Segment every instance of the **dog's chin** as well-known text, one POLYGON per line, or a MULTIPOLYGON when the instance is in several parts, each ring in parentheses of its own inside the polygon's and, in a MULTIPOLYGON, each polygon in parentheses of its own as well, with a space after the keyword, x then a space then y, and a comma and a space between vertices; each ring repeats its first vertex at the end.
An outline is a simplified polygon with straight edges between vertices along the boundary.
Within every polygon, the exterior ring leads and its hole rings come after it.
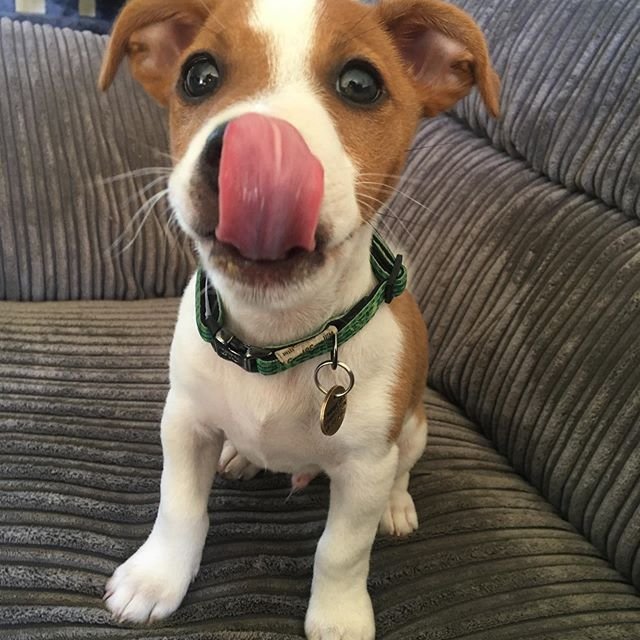
POLYGON ((262 294, 267 295, 276 295, 279 290, 298 288, 314 277, 326 263, 326 242, 318 240, 316 248, 310 252, 300 249, 293 249, 281 260, 250 260, 241 255, 235 247, 219 241, 214 234, 194 234, 204 268, 224 278, 226 282, 237 290, 243 290, 252 297, 262 294))

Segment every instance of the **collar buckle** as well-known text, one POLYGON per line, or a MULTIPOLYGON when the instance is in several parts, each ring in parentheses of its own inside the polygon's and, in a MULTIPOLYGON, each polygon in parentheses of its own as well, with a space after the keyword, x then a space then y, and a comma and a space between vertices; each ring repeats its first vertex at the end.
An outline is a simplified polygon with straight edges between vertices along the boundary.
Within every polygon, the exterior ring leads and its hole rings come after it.
POLYGON ((255 348, 247 347, 243 343, 222 327, 215 335, 212 345, 218 356, 239 366, 248 372, 253 373, 258 372, 258 364, 257 360, 259 356, 258 352, 255 348))

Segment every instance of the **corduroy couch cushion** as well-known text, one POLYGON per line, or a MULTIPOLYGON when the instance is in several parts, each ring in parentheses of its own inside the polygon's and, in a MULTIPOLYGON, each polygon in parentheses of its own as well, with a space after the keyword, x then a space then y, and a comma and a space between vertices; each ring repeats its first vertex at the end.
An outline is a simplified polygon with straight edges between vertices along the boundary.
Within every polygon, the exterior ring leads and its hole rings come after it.
POLYGON ((636 2, 609 3, 603 0, 558 5, 554 0, 503 5, 467 0, 461 3, 484 23, 506 88, 501 120, 491 125, 466 102, 455 114, 462 119, 445 118, 425 124, 415 144, 402 192, 389 207, 386 224, 401 239, 412 260, 415 291, 428 319, 432 346, 430 383, 477 421, 502 454, 624 573, 640 588, 640 231, 635 204, 640 200, 640 100, 627 101, 630 94, 640 96, 640 39, 636 38, 640 8, 636 2), (557 75, 570 63, 561 56, 569 55, 581 78, 574 88, 557 75), (606 80, 611 91, 605 108, 590 90, 606 80), (554 162, 561 156, 571 169, 558 173, 539 158, 554 162), (563 124, 555 138, 545 133, 551 118, 563 124), (586 184, 577 179, 590 173, 603 179, 586 184), (554 77, 541 90, 540 79, 554 77), (489 139, 476 134, 490 129, 489 139), (617 201, 624 210, 607 205, 617 201), (532 153, 534 142, 542 155, 532 153))
MULTIPOLYGON (((302 637, 315 545, 324 527, 329 490, 324 480, 289 498, 289 477, 267 474, 248 482, 217 481, 210 499, 211 525, 201 571, 182 608, 167 622, 147 631, 113 625, 101 601, 105 579, 149 534, 158 505, 161 458, 158 424, 167 387, 166 358, 177 308, 176 300, 34 304, 4 303, 0 350, 0 431, 3 445, 0 463, 0 636, 33 640, 110 638, 261 639, 302 637)), ((640 632, 640 606, 637 593, 506 461, 472 422, 439 394, 430 390, 426 396, 431 432, 427 454, 414 471, 411 488, 422 521, 419 531, 405 542, 379 537, 374 549, 370 579, 380 638, 399 640, 552 638, 557 640, 634 639, 640 632)))
POLYGON ((0 138, 0 264, 0 299, 27 301, 94 299, 131 299, 180 295, 194 265, 188 242, 183 237, 167 231, 168 206, 164 198, 149 210, 140 207, 164 187, 166 174, 156 168, 168 166, 165 115, 126 73, 121 73, 108 93, 100 95, 95 88, 106 38, 90 33, 17 22, 4 18, 0 20, 0 119, 2 127, 0 138))
POLYGON ((523 158, 531 168, 572 191, 584 192, 632 216, 640 217, 640 6, 636 0, 540 0, 456 0, 457 4, 474 15, 487 34, 494 63, 502 78, 502 116, 498 122, 489 122, 476 96, 459 104, 454 111, 473 131, 490 139, 493 145, 515 158, 523 158))

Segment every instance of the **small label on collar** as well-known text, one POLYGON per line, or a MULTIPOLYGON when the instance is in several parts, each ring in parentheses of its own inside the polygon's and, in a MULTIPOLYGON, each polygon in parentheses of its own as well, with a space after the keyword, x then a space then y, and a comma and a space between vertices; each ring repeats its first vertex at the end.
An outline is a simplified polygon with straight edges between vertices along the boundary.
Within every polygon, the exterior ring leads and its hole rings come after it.
POLYGON ((324 342, 330 343, 330 339, 337 334, 337 328, 331 325, 324 331, 321 334, 292 346, 287 347, 275 352, 275 356, 282 365, 287 365, 300 356, 314 349, 324 342))

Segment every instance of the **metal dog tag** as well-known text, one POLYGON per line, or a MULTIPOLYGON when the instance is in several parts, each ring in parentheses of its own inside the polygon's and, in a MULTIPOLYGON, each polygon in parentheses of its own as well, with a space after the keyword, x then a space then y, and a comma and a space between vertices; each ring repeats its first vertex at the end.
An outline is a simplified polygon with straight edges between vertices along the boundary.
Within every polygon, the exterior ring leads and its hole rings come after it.
POLYGON ((321 429, 324 435, 329 436, 336 434, 343 424, 347 408, 347 395, 344 387, 338 385, 331 388, 327 394, 322 406, 320 415, 321 429))
POLYGON ((353 388, 355 383, 355 377, 352 370, 345 364, 339 361, 338 348, 338 330, 332 331, 333 339, 333 347, 331 353, 331 360, 322 363, 317 366, 314 376, 315 383, 319 391, 325 395, 320 414, 321 432, 326 436, 332 436, 336 434, 344 422, 347 408, 347 396, 353 388), (339 369, 348 375, 349 380, 347 389, 340 385, 335 385, 327 391, 320 381, 319 375, 325 367, 330 367, 334 373, 339 369))

